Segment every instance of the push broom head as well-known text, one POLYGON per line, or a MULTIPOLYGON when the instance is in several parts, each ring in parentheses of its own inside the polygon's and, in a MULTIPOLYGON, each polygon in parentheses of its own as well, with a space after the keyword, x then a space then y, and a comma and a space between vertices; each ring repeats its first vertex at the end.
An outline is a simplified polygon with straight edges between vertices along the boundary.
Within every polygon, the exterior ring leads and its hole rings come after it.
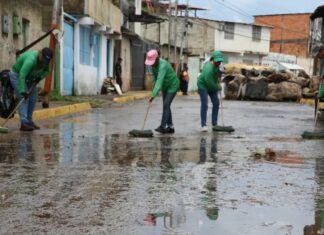
POLYGON ((233 127, 231 126, 219 126, 215 125, 213 128, 213 131, 218 132, 226 132, 230 133, 235 131, 233 127))
POLYGON ((8 128, 4 127, 0 127, 0 133, 8 133, 8 128))
POLYGON ((129 135, 135 137, 144 137, 148 138, 153 137, 153 133, 152 130, 138 130, 134 129, 130 131, 129 130, 129 135))

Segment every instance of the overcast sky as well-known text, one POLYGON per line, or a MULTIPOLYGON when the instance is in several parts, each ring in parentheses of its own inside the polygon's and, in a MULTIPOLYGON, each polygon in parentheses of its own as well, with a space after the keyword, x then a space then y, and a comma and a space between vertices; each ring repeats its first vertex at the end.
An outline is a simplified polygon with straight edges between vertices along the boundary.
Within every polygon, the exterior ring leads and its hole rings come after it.
MULTIPOLYGON (((293 13, 311 13, 315 10, 317 6, 324 5, 324 0, 189 0, 189 5, 199 7, 206 8, 209 10, 201 12, 198 16, 205 18, 219 20, 231 21, 240 22, 253 22, 253 15, 266 15, 270 14, 293 13)), ((179 3, 187 4, 187 0, 179 0, 179 3)), ((175 3, 175 0, 171 1, 175 3)))

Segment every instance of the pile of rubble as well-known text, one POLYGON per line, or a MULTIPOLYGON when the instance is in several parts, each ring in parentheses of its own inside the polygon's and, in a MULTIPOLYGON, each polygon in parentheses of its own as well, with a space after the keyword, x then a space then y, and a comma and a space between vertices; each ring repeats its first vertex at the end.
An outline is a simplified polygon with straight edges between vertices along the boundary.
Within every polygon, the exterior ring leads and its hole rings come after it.
POLYGON ((225 75, 222 80, 225 84, 225 99, 232 99, 254 100, 277 101, 298 101, 302 98, 315 98, 315 93, 319 90, 320 76, 315 76, 311 77, 303 71, 299 72, 297 75, 290 71, 274 71, 267 69, 261 70, 241 68, 239 73, 236 71, 226 71, 225 67, 225 75))

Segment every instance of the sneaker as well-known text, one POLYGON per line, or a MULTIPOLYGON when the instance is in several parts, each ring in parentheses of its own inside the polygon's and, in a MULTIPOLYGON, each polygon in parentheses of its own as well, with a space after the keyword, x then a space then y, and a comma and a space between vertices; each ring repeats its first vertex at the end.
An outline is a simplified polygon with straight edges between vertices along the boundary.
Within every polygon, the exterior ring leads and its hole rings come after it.
POLYGON ((175 131, 174 127, 168 127, 167 129, 166 127, 167 133, 168 133, 172 134, 176 132, 175 131))
POLYGON ((207 132, 208 130, 207 126, 203 126, 201 129, 202 132, 207 132))
POLYGON ((35 129, 38 130, 41 128, 38 126, 33 122, 32 121, 29 125, 35 129))
POLYGON ((154 130, 157 132, 159 132, 163 134, 165 133, 169 133, 167 132, 168 130, 168 128, 164 128, 161 126, 160 126, 154 130))
POLYGON ((31 126, 26 124, 21 124, 20 130, 23 131, 33 131, 34 129, 35 128, 31 126))

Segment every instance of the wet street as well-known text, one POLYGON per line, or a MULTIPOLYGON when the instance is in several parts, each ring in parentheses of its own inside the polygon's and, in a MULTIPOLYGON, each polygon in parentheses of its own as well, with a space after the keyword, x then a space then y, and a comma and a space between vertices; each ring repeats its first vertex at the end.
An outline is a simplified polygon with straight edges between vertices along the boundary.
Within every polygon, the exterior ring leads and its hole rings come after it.
MULTIPOLYGON (((224 101, 224 125, 232 125, 236 131, 232 133, 212 133, 210 125, 207 133, 200 132, 199 96, 175 97, 172 108, 176 133, 172 135, 160 135, 155 132, 153 138, 136 138, 128 136, 128 130, 141 129, 148 102, 143 100, 125 104, 116 104, 106 109, 97 109, 86 113, 40 122, 41 130, 30 133, 20 133, 17 126, 13 124, 10 133, 0 135, 0 234, 170 234, 277 235, 324 234, 324 140, 303 140, 300 136, 304 130, 313 130, 313 108, 295 103, 224 101)), ((160 97, 153 102, 145 127, 152 130, 159 125, 162 109, 162 101, 160 97)), ((210 124, 210 112, 207 117, 210 124)), ((319 129, 324 129, 320 122, 319 129)))

